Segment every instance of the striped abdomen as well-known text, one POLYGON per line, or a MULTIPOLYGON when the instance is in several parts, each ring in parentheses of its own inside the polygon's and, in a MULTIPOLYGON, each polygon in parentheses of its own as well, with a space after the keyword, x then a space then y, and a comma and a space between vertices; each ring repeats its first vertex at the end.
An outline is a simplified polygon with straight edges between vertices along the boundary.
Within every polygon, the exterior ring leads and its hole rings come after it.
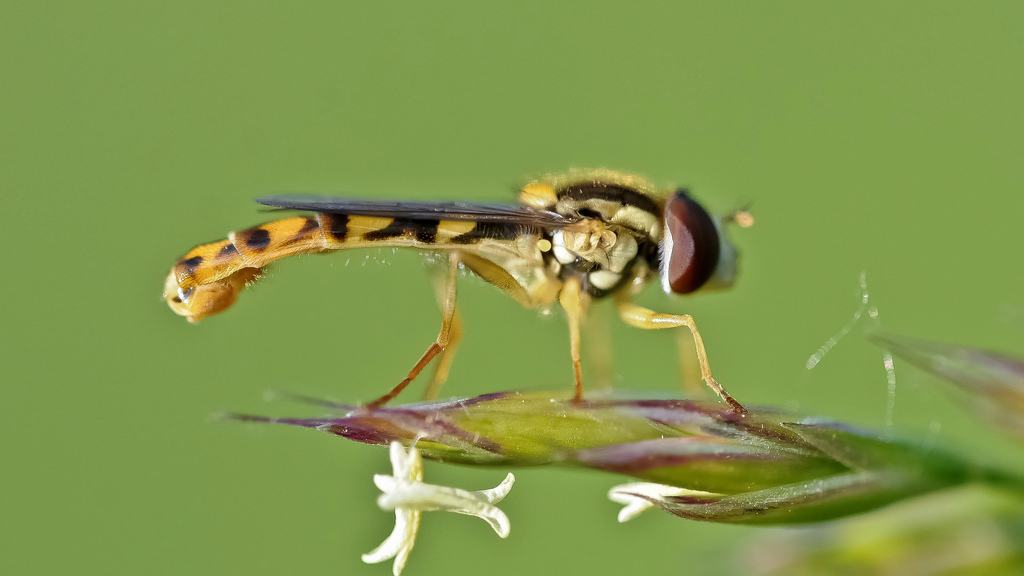
POLYGON ((165 282, 164 298, 175 312, 193 322, 226 309, 233 304, 240 290, 260 276, 264 267, 271 262, 288 256, 368 246, 412 247, 449 249, 476 244, 486 240, 513 240, 524 231, 521 225, 491 222, 479 223, 469 220, 431 220, 319 213, 310 217, 293 217, 230 233, 225 240, 196 247, 179 260, 165 282))

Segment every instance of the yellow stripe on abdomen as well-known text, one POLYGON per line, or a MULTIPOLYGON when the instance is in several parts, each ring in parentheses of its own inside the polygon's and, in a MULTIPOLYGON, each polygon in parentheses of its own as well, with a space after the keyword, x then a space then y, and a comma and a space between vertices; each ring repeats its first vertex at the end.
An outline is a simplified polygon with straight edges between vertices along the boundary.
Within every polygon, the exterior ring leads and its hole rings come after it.
POLYGON ((235 300, 239 291, 259 277, 266 265, 276 260, 297 254, 316 253, 359 247, 374 246, 451 249, 477 244, 485 240, 497 241, 514 239, 520 231, 516 225, 490 222, 480 223, 469 220, 434 220, 319 213, 314 216, 289 218, 230 233, 227 239, 194 247, 174 266, 165 283, 164 297, 174 311, 194 322, 228 308, 235 300))

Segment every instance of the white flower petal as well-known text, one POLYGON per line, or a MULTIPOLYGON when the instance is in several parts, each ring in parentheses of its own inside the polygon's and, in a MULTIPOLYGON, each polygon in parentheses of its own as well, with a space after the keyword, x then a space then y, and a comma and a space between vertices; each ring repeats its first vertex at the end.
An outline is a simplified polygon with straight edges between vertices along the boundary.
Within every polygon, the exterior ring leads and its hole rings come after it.
POLYGON ((489 524, 499 537, 506 538, 510 533, 510 522, 506 514, 499 509, 493 508, 487 513, 479 514, 475 515, 484 520, 489 524))
POLYGON ((619 512, 617 516, 617 522, 622 523, 627 522, 650 508, 654 507, 654 504, 647 500, 637 499, 625 505, 619 512))
POLYGON ((399 549, 393 564, 393 576, 399 576, 404 567, 409 556, 414 546, 420 523, 421 516, 421 512, 410 510, 398 510, 396 513, 396 526, 401 522, 400 518, 404 518, 404 522, 406 526, 403 546, 399 549))
POLYGON ((476 492, 491 504, 499 502, 509 493, 515 481, 515 476, 510 472, 503 481, 496 488, 479 491, 476 492))
POLYGON ((421 481, 423 477, 423 471, 422 458, 418 450, 412 445, 407 451, 399 442, 392 442, 390 446, 390 457, 393 469, 393 474, 395 478, 411 481, 421 481))
POLYGON ((370 552, 362 555, 362 560, 366 563, 379 563, 394 558, 407 543, 407 535, 409 524, 410 524, 406 514, 400 511, 396 513, 396 519, 395 526, 391 534, 376 548, 370 552))
POLYGON ((392 442, 389 446, 389 455, 393 470, 396 475, 398 475, 400 470, 404 468, 407 457, 407 452, 399 442, 392 442))
POLYGON ((626 505, 618 514, 618 520, 621 524, 631 519, 656 505, 649 499, 663 500, 669 497, 688 495, 703 496, 712 496, 716 494, 654 483, 645 483, 641 482, 620 485, 613 487, 607 495, 611 501, 626 505))
POLYGON ((382 509, 395 511, 396 521, 394 530, 382 544, 372 551, 362 556, 363 561, 369 563, 379 563, 394 557, 393 574, 399 576, 414 545, 422 512, 440 510, 476 516, 486 521, 501 538, 509 536, 510 524, 508 517, 492 504, 502 500, 509 492, 515 480, 514 475, 508 474, 504 481, 493 489, 471 492, 456 488, 422 483, 423 473, 422 458, 414 446, 406 450, 397 441, 390 444, 390 457, 393 469, 393 476, 379 474, 374 476, 374 483, 383 492, 377 501, 382 509))
POLYGON ((383 492, 388 492, 394 489, 396 478, 392 476, 380 474, 376 474, 373 478, 375 486, 383 492))

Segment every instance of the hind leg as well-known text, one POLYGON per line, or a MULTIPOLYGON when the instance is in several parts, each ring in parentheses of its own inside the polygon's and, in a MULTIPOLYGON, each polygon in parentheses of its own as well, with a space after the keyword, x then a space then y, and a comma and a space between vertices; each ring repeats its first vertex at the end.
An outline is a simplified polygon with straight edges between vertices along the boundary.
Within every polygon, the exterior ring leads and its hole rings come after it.
POLYGON ((435 371, 430 383, 424 393, 423 400, 428 401, 436 400, 442 385, 447 381, 457 348, 463 337, 463 325, 459 311, 455 307, 448 336, 447 345, 443 347, 438 359, 435 371))
MULTIPOLYGON (((448 267, 442 299, 442 324, 435 342, 431 344, 402 381, 386 394, 365 405, 367 409, 375 409, 385 405, 401 393, 422 371, 435 357, 444 352, 451 342, 451 335, 455 325, 456 341, 461 337, 461 321, 458 317, 456 305, 456 276, 461 253, 454 251, 449 254, 448 267)), ((443 375, 445 379, 452 359, 449 354, 443 375)), ((440 384, 432 385, 428 389, 428 393, 436 394, 440 384)), ((446 357, 442 355, 442 362, 446 362, 446 357)))

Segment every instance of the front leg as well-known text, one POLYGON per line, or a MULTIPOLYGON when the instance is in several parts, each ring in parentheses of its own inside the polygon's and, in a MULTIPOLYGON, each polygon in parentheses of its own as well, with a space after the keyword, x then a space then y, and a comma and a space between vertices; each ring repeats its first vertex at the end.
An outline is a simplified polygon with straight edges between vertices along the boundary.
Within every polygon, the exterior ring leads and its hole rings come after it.
POLYGON ((622 294, 617 298, 616 303, 620 317, 624 322, 632 326, 643 329, 664 329, 682 327, 686 327, 692 335, 700 367, 702 378, 715 393, 735 410, 743 415, 747 410, 729 394, 725 390, 712 376, 705 348, 700 334, 693 319, 690 315, 681 315, 661 313, 633 304, 629 299, 628 294, 622 294))

